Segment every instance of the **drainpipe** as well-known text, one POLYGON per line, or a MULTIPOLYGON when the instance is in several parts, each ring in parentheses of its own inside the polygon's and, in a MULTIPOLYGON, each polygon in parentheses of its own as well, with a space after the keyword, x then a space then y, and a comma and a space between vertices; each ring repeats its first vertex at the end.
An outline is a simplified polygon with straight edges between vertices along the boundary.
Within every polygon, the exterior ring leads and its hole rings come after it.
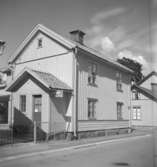
POLYGON ((75 55, 74 60, 74 137, 77 138, 78 126, 78 62, 77 57, 78 49, 75 47, 73 51, 74 53, 74 57, 75 55))
MULTIPOLYGON (((131 132, 132 122, 132 93, 131 86, 133 85, 130 85, 129 88, 129 99, 130 103, 129 114, 129 129, 130 127, 129 132, 131 132)), ((130 79, 131 81, 131 78, 130 79)))
MULTIPOLYGON (((13 102, 13 92, 11 92, 10 106, 11 114, 11 119, 10 117, 11 125, 11 136, 13 142, 13 129, 14 119, 14 115, 13 102)), ((15 66, 12 64, 10 65, 11 73, 11 78, 12 76, 11 80, 13 81, 14 77, 14 70, 15 66)))

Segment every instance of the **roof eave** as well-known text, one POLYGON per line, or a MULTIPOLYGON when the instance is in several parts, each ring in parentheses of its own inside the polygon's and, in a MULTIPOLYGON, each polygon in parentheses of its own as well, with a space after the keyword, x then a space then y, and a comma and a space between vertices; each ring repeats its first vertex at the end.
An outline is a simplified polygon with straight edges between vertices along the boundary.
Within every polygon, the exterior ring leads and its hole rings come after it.
POLYGON ((77 45, 78 49, 79 49, 83 51, 84 51, 90 55, 92 55, 99 59, 101 62, 108 63, 108 64, 113 66, 128 73, 132 75, 134 75, 134 72, 131 70, 127 68, 122 66, 122 65, 119 64, 119 65, 109 61, 110 60, 105 59, 101 57, 97 54, 97 55, 89 51, 85 50, 85 49, 78 46, 77 45))
POLYGON ((65 39, 65 38, 49 29, 46 27, 40 24, 39 24, 34 27, 36 28, 33 28, 33 29, 23 41, 17 48, 16 50, 10 58, 9 57, 8 63, 14 63, 14 62, 23 49, 25 48, 28 43, 38 31, 40 31, 44 33, 50 37, 53 38, 64 45, 65 46, 70 49, 74 48, 76 45, 72 42, 65 39))

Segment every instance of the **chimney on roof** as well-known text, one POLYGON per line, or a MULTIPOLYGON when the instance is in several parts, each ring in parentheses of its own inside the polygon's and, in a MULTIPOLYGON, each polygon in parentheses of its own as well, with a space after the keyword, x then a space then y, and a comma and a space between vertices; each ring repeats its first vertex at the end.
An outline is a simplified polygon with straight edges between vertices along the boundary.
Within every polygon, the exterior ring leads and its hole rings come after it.
POLYGON ((70 32, 71 40, 72 40, 81 44, 85 43, 84 42, 84 37, 85 33, 83 31, 79 30, 75 30, 70 32))

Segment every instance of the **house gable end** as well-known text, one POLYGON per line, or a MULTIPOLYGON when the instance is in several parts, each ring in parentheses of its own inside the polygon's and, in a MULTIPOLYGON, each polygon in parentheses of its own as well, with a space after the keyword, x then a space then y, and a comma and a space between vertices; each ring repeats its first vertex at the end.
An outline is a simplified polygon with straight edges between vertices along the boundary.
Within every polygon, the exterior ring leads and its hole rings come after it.
POLYGON ((35 34, 35 35, 27 44, 19 54, 16 58, 15 61, 16 64, 23 63, 40 59, 49 58, 47 57, 55 56, 63 54, 66 54, 70 51, 63 45, 59 43, 54 39, 51 38, 45 34, 39 31, 35 34), (41 47, 37 46, 39 45, 39 40, 41 40, 41 47))
POLYGON ((153 82, 156 80, 157 82, 157 73, 156 72, 152 72, 146 76, 143 80, 136 84, 139 85, 140 85, 140 86, 150 90, 152 89, 151 84, 153 82))
MULTIPOLYGON (((41 49, 40 53, 38 53, 39 57, 40 55, 41 57, 41 51, 42 51, 44 55, 42 55, 44 57, 53 56, 51 55, 59 53, 54 51, 57 51, 54 49, 58 49, 60 52, 64 50, 65 51, 69 50, 67 49, 71 49, 76 46, 71 42, 70 42, 58 34, 49 29, 44 26, 39 24, 33 30, 25 39, 19 46, 9 60, 9 63, 12 63, 16 61, 16 64, 18 61, 18 63, 22 61, 18 59, 21 58, 23 53, 25 53, 28 49, 33 44, 34 40, 38 40, 41 39, 43 44, 45 44, 45 48, 44 50, 44 46, 39 48, 41 49), (49 52, 51 48, 51 54, 46 52, 46 50, 47 48, 49 52), (44 41, 45 38, 46 41, 44 41), (43 37, 44 39, 42 39, 43 37)), ((38 52, 39 50, 38 45, 36 42, 36 46, 34 49, 38 48, 38 52)), ((34 53, 31 54, 31 58, 34 57, 32 58, 36 57, 33 55, 34 53)), ((29 57, 28 54, 26 60, 29 61, 29 57)))

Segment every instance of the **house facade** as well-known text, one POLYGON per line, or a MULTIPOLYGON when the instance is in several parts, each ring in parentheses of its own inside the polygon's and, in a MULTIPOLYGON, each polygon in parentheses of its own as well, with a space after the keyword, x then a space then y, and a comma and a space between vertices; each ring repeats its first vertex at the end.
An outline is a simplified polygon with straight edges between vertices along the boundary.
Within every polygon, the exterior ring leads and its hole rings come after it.
POLYGON ((131 121, 133 126, 157 126, 157 83, 156 81, 157 77, 157 73, 154 71, 153 71, 145 77, 138 83, 137 84, 132 86, 132 115, 131 113, 132 121, 131 121))
POLYGON ((108 59, 103 55, 83 44, 83 38, 85 34, 79 30, 70 32, 72 40, 68 40, 59 35, 42 25, 37 25, 21 44, 9 60, 9 64, 13 66, 12 73, 12 80, 8 85, 6 89, 11 95, 11 106, 9 112, 11 116, 9 119, 8 124, 12 123, 17 124, 30 124, 35 121, 39 123, 41 128, 47 133, 50 133, 54 131, 63 131, 71 133, 76 136, 78 132, 95 131, 99 130, 125 128, 130 128, 131 94, 130 83, 132 75, 132 71, 116 62, 108 59))

